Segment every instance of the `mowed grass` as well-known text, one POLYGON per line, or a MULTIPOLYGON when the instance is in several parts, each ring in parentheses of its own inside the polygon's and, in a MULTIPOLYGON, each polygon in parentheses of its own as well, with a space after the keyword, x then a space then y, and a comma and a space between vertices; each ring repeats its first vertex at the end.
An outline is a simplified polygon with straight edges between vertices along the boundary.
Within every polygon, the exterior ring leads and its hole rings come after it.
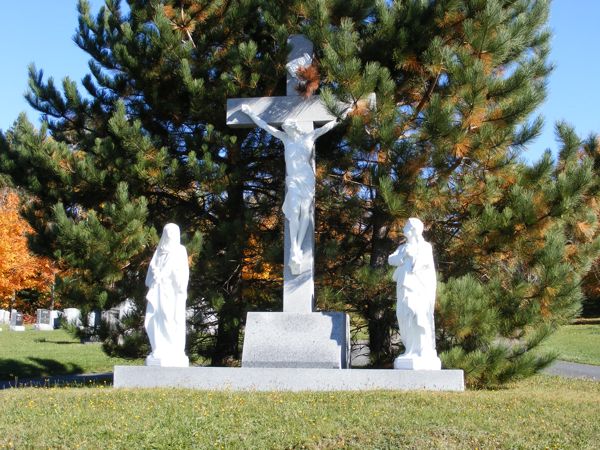
MULTIPOLYGON (((25 388, 0 391, 0 448, 255 448, 588 448, 597 448, 600 431, 600 383, 540 375, 500 390, 457 393, 420 392, 256 393, 211 392, 175 389, 115 389, 109 386, 81 388, 25 388)), ((0 332, 0 379, 12 379, 17 370, 20 377, 54 375, 64 373, 98 373, 111 371, 114 364, 138 364, 142 362, 106 357, 99 344, 81 344, 64 331, 42 332, 30 330, 22 333, 0 332)), ((584 348, 597 344, 600 326, 577 325, 564 328, 547 344, 560 351, 556 344, 584 333, 584 348)), ((573 352, 567 351, 560 356, 565 359, 573 352)))
POLYGON ((558 354, 558 359, 574 362, 596 365, 600 365, 600 325, 595 324, 593 325, 568 325, 562 327, 545 342, 541 347, 545 350, 555 350, 558 354))
POLYGON ((130 390, 106 387, 82 388, 25 388, 0 391, 2 418, 0 422, 0 447, 53 448, 335 448, 597 448, 600 431, 600 383, 580 380, 576 381, 541 375, 502 390, 492 391, 469 391, 461 393, 423 392, 257 393, 214 392, 170 389, 130 390))
POLYGON ((44 331, 38 331, 28 327, 25 332, 18 332, 8 331, 8 326, 2 326, 3 330, 0 334, 0 380, 12 380, 16 377, 23 378, 84 373, 95 373, 112 372, 114 364, 142 364, 143 360, 129 360, 118 358, 112 358, 103 353, 100 343, 81 344, 79 340, 74 338, 64 330, 44 331))

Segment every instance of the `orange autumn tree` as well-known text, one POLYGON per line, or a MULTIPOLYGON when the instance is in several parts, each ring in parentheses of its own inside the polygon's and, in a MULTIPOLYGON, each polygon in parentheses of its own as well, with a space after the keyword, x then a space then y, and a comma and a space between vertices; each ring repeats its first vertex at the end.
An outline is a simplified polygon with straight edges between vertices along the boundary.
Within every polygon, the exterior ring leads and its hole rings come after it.
POLYGON ((5 187, 0 192, 0 307, 7 309, 12 307, 28 312, 28 304, 20 302, 16 294, 20 291, 27 290, 33 290, 43 293, 48 293, 53 283, 56 270, 52 263, 49 259, 33 255, 28 247, 27 234, 32 233, 32 227, 19 215, 20 198, 16 192, 5 187), (12 302, 16 297, 16 303, 12 302))

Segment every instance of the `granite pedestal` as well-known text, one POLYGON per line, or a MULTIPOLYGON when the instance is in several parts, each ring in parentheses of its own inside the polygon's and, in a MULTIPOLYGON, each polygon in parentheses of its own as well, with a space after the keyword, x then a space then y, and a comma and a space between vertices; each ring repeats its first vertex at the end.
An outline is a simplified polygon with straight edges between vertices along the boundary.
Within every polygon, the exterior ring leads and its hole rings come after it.
POLYGON ((242 358, 242 368, 305 368, 344 369, 349 367, 350 351, 349 318, 347 314, 338 312, 321 312, 303 313, 281 312, 250 312, 247 316, 242 358))
POLYGON ((425 356, 400 356, 395 359, 394 364, 394 369, 409 370, 441 370, 441 361, 436 354, 425 356))
POLYGON ((146 366, 115 366, 114 381, 114 388, 162 388, 166 387, 208 390, 255 391, 349 391, 372 390, 420 390, 443 391, 464 391, 463 370, 383 370, 349 369, 279 368, 223 368, 209 367, 165 368, 146 366))
POLYGON ((189 361, 188 357, 184 354, 175 354, 171 355, 166 355, 165 357, 159 358, 154 357, 151 355, 147 356, 146 361, 146 366, 165 367, 173 367, 184 368, 189 366, 189 361))

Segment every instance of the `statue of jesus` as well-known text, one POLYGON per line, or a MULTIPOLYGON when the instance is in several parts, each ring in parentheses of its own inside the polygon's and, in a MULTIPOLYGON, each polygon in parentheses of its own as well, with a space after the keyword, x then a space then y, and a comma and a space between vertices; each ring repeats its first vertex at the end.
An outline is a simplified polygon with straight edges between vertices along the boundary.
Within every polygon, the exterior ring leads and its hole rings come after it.
POLYGON ((249 105, 243 104, 240 110, 250 117, 255 124, 283 142, 286 167, 286 193, 282 210, 289 223, 291 245, 289 263, 291 273, 297 275, 308 269, 303 262, 302 244, 309 226, 311 217, 311 210, 315 195, 315 172, 312 160, 313 150, 316 139, 333 129, 338 123, 337 119, 329 122, 317 129, 309 131, 302 130, 296 120, 286 119, 282 124, 282 131, 267 123, 255 114, 249 105))

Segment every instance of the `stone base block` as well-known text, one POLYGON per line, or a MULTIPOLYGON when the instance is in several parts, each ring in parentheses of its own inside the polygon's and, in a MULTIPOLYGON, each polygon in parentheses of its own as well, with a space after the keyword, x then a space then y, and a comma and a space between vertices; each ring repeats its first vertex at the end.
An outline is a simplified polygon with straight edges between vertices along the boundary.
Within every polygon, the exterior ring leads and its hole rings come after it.
POLYGON ((180 355, 172 355, 168 357, 164 358, 156 358, 150 354, 146 359, 146 366, 163 367, 171 367, 182 368, 189 367, 189 361, 188 357, 184 354, 180 355))
POLYGON ((11 325, 10 328, 11 331, 25 331, 25 327, 20 325, 11 325))
POLYGON ((440 359, 436 356, 425 357, 413 356, 403 356, 401 355, 394 360, 394 369, 413 370, 441 370, 441 363, 440 359))
POLYGON ((35 330, 44 331, 53 331, 54 329, 53 325, 45 324, 35 324, 34 327, 35 330))
POLYGON ((255 391, 350 391, 373 390, 420 390, 443 391, 464 391, 463 370, 411 370, 327 369, 255 368, 221 368, 205 367, 167 368, 143 366, 114 366, 114 388, 189 388, 206 390, 255 391))
POLYGON ((308 368, 341 369, 349 367, 350 349, 349 326, 349 317, 346 313, 331 312, 293 313, 289 312, 250 312, 247 316, 242 358, 242 368, 308 368))

